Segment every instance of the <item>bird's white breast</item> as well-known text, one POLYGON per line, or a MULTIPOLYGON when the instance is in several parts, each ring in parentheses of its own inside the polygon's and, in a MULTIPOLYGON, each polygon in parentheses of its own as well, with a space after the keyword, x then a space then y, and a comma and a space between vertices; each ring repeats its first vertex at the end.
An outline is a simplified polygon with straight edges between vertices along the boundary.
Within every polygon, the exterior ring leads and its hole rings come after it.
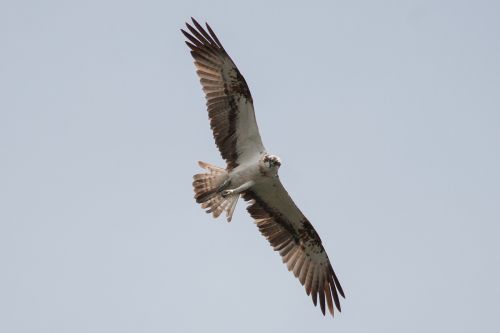
POLYGON ((259 160, 255 160, 250 163, 240 165, 234 169, 230 173, 230 181, 231 187, 237 187, 251 180, 257 183, 261 181, 263 177, 260 170, 259 160))

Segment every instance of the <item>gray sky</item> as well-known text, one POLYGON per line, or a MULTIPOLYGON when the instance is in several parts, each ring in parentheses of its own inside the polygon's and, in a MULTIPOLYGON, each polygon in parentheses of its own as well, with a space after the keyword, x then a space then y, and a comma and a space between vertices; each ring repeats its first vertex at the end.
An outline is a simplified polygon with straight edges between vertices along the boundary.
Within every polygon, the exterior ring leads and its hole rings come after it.
POLYGON ((334 1, 323 2, 213 1, 79 1, 1 1, 0 15, 0 332, 317 332, 500 332, 500 60, 500 4, 496 1, 334 1), (240 202, 231 224, 210 218, 194 203, 190 177, 199 171, 196 160, 223 165, 209 129, 203 96, 179 28, 191 16, 210 23, 247 80, 253 95, 260 128, 267 150, 282 157, 281 178, 291 195, 319 232, 347 295, 340 316, 324 318, 261 235, 240 202))

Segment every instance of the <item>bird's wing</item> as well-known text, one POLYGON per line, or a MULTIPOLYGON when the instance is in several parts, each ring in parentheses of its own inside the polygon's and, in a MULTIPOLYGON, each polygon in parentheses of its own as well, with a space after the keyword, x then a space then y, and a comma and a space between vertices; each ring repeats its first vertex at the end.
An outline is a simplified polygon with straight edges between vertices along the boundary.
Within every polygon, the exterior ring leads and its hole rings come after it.
POLYGON ((190 48, 201 84, 205 94, 210 123, 216 143, 222 156, 227 161, 228 169, 232 169, 241 164, 258 156, 265 151, 258 129, 254 112, 252 97, 245 80, 232 60, 226 52, 219 40, 207 23, 205 30, 196 20, 192 19, 194 27, 186 23, 188 31, 180 29, 187 39, 186 43, 190 48))
POLYGON ((305 286, 306 294, 311 295, 315 307, 319 296, 319 301, 322 313, 325 314, 325 298, 330 314, 334 314, 333 302, 339 311, 341 310, 338 294, 345 298, 344 293, 336 276, 320 238, 311 224, 295 204, 281 183, 278 177, 274 177, 270 182, 256 185, 244 193, 244 199, 251 202, 247 209, 254 219, 260 231, 267 239, 274 250, 279 252, 288 268, 299 280, 301 284, 305 286))

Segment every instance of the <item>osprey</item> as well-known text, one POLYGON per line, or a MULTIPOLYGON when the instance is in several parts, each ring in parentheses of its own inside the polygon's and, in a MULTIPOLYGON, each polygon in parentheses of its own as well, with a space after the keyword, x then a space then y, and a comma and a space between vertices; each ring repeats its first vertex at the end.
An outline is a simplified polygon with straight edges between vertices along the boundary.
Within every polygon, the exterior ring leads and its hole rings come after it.
POLYGON ((281 164, 280 158, 267 152, 261 139, 255 117, 252 96, 245 80, 211 28, 207 23, 206 30, 192 17, 193 26, 186 23, 188 31, 180 29, 187 39, 186 43, 190 49, 205 96, 211 126, 216 144, 227 165, 225 169, 203 162, 197 163, 208 172, 195 175, 193 184, 196 202, 216 219, 225 211, 228 223, 231 219, 239 196, 250 203, 247 209, 260 231, 274 249, 280 253, 283 261, 304 286, 307 294, 312 296, 313 304, 317 305, 318 297, 323 316, 325 312, 325 303, 333 317, 335 305, 340 312, 339 294, 345 297, 319 236, 311 224, 295 204, 281 183, 278 174, 278 170, 281 164))

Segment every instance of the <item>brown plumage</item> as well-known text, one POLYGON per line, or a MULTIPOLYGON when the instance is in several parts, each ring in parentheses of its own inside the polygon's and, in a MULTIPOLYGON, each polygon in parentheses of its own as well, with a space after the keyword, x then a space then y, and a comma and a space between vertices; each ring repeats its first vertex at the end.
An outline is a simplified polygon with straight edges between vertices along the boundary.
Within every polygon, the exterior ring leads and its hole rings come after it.
POLYGON ((199 166, 209 171, 208 173, 201 173, 193 176, 193 185, 196 201, 201 204, 202 208, 206 210, 207 213, 212 213, 213 217, 216 218, 220 216, 223 211, 226 211, 227 219, 230 223, 238 197, 237 195, 223 197, 220 192, 224 189, 229 179, 228 174, 226 170, 210 164, 200 161, 199 162, 199 166))
POLYGON ((232 60, 226 52, 216 36, 207 24, 208 33, 197 21, 193 19, 194 29, 190 24, 186 25, 191 34, 181 29, 187 39, 186 43, 190 48, 201 84, 206 98, 210 123, 216 143, 222 156, 226 160, 228 169, 234 169, 238 164, 237 160, 239 156, 237 148, 236 124, 239 104, 244 103, 253 111, 253 101, 248 87, 245 80, 232 60))
POLYGON ((321 312, 325 315, 325 296, 329 312, 333 315, 334 311, 332 298, 338 310, 341 311, 339 296, 345 297, 343 290, 334 272, 319 236, 305 216, 301 222, 301 228, 297 229, 278 211, 268 206, 259 195, 250 190, 245 193, 244 199, 251 202, 247 209, 253 218, 261 233, 269 242, 275 251, 279 252, 289 271, 292 271, 295 276, 305 288, 307 294, 312 296, 313 303, 317 306, 317 297, 319 296, 321 312))
POLYGON ((344 297, 344 293, 336 276, 319 236, 311 224, 295 204, 281 183, 277 173, 281 163, 279 158, 266 152, 262 143, 255 117, 252 97, 244 78, 208 24, 205 29, 193 19, 193 25, 186 24, 188 31, 182 30, 190 49, 205 96, 210 123, 217 146, 227 165, 226 170, 200 161, 200 166, 209 172, 195 175, 193 184, 196 200, 207 212, 218 218, 225 210, 229 222, 240 194, 249 204, 247 209, 264 237, 268 240, 273 249, 279 253, 287 267, 305 288, 306 294, 310 295, 315 306, 319 303, 322 313, 328 309, 333 316, 335 308, 341 310, 339 295, 344 297))

